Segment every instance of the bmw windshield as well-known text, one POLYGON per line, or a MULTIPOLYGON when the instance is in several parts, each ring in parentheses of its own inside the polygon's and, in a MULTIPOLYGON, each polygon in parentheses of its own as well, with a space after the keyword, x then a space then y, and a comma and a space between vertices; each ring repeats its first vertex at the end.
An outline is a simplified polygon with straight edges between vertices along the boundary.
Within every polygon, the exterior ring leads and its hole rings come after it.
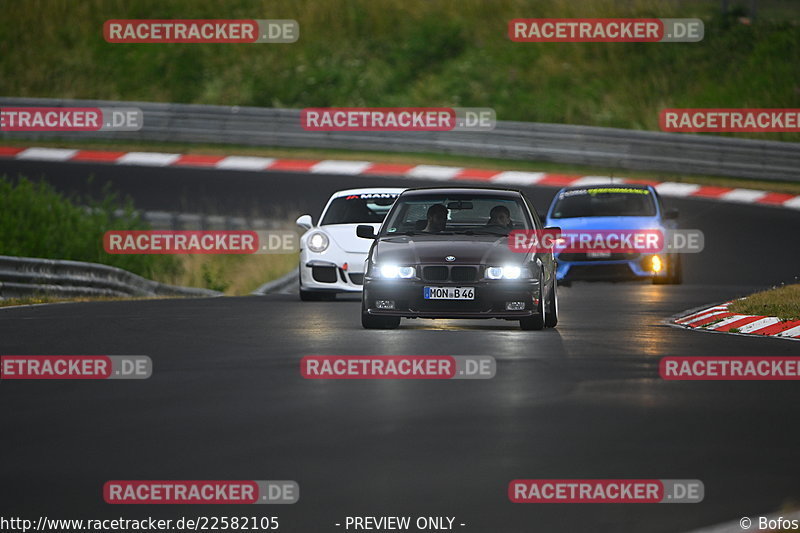
POLYGON ((400 199, 381 230, 381 236, 389 236, 399 234, 411 235, 422 234, 474 234, 507 235, 512 230, 527 230, 533 228, 529 215, 522 200, 508 195, 411 195, 400 199))

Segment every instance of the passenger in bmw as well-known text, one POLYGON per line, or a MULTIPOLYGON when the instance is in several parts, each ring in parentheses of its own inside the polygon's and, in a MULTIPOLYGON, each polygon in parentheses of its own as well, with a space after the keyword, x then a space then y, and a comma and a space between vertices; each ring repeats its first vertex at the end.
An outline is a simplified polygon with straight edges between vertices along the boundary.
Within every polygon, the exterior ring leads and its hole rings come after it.
POLYGON ((497 205, 491 209, 489 222, 487 222, 487 226, 494 226, 502 228, 505 230, 509 230, 513 228, 513 226, 509 209, 505 206, 501 205, 497 205))
POLYGON ((427 210, 427 224, 422 231, 430 233, 438 233, 444 230, 448 213, 447 207, 442 204, 434 204, 427 210))

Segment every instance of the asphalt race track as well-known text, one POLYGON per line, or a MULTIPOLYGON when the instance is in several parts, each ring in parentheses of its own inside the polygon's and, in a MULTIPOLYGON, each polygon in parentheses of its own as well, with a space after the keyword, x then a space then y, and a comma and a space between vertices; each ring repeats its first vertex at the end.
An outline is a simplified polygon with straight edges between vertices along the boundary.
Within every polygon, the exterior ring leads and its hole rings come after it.
MULTIPOLYGON (((360 328, 358 299, 303 304, 289 293, 257 297, 91 303, 0 309, 0 354, 70 354, 150 355, 155 366, 148 381, 1 381, 0 386, 3 461, 0 467, 0 507, 18 516, 68 518, 279 515, 282 531, 341 531, 345 516, 454 516, 464 532, 677 532, 776 510, 799 497, 800 393, 793 382, 666 382, 658 377, 658 358, 670 355, 800 356, 800 342, 684 331, 662 324, 664 318, 687 309, 732 298, 798 276, 798 245, 787 236, 800 220, 795 210, 667 198, 665 203, 681 210, 681 226, 705 231, 706 251, 684 258, 685 285, 660 286, 638 283, 578 283, 560 290, 560 321, 558 329, 523 333, 513 321, 406 321, 395 331, 368 331, 360 328), (102 483, 115 479, 291 479, 300 483, 300 502, 290 506, 109 506, 102 501, 102 483), (706 498, 700 505, 511 504, 505 491, 515 478, 609 478, 702 479, 706 498), (299 372, 300 357, 310 355, 494 355, 498 363, 495 379, 452 381, 304 381, 299 372)), ((62 190, 87 192, 86 175, 94 174, 93 192, 107 180, 145 209, 296 215, 308 211, 316 218, 332 190, 371 185, 410 185, 415 182, 380 178, 30 162, 3 160, 0 173, 46 179, 62 190)), ((530 188, 524 190, 543 211, 556 189, 530 188)))

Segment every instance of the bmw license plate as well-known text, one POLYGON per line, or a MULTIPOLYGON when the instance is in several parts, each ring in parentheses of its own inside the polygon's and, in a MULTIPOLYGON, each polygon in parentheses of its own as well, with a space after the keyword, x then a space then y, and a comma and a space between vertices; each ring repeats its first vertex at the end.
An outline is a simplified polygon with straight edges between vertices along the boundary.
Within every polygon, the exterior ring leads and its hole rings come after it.
POLYGON ((473 287, 424 287, 424 298, 432 300, 474 300, 475 290, 473 287))

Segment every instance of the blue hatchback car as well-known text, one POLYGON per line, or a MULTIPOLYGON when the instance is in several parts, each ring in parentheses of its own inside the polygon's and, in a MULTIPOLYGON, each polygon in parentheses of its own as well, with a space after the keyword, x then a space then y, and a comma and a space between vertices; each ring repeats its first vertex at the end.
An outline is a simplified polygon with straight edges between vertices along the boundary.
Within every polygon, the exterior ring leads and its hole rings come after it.
MULTIPOLYGON (((663 232, 677 228, 678 211, 673 209, 665 210, 657 191, 650 185, 603 184, 560 189, 553 200, 546 216, 546 226, 559 227, 564 231, 599 231, 603 230, 626 231, 659 230, 663 232)), ((558 262, 557 277, 560 283, 567 284, 576 280, 606 280, 651 279, 654 284, 678 284, 683 281, 680 254, 621 252, 575 252, 574 249, 554 254, 558 262)))

